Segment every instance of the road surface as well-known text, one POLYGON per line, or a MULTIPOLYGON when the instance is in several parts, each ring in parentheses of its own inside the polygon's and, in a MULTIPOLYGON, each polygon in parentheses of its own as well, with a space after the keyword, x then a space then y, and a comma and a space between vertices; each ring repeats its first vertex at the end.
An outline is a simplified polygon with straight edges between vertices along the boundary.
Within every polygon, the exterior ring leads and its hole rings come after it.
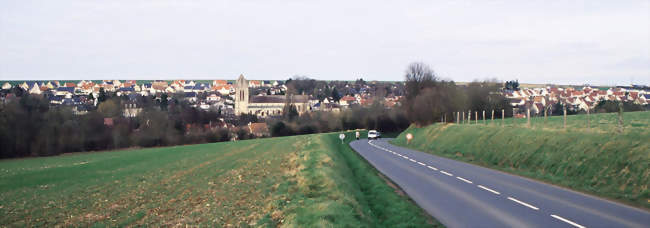
POLYGON ((351 147, 382 173, 398 185, 420 206, 439 221, 449 227, 618 227, 650 227, 650 213, 646 211, 551 185, 525 178, 478 166, 392 145, 385 139, 368 141, 364 139, 350 142, 351 147))

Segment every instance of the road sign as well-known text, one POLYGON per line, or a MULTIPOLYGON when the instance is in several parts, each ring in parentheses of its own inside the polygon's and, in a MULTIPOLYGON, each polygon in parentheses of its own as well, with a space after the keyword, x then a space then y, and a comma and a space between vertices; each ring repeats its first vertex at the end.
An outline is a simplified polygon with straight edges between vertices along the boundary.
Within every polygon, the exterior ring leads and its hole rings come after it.
POLYGON ((406 137, 407 141, 407 144, 411 142, 410 141, 413 139, 413 135, 411 133, 407 133, 406 137))

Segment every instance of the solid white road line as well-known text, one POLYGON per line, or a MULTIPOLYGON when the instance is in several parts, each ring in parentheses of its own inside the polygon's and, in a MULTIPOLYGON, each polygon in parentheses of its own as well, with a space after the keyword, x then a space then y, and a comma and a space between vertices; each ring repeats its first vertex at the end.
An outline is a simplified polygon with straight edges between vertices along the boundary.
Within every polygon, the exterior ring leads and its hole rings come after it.
POLYGON ((461 180, 467 183, 472 184, 473 182, 468 180, 461 177, 459 177, 457 176, 456 178, 461 180))
POLYGON ((404 157, 403 158, 408 159, 410 158, 406 156, 402 156, 404 157))
POLYGON ((431 166, 427 166, 429 169, 438 170, 437 168, 431 166))
POLYGON ((509 200, 513 201, 525 206, 535 210, 539 210, 538 208, 527 203, 523 202, 511 197, 508 197, 509 200))
POLYGON ((495 194, 500 195, 500 193, 496 191, 489 188, 485 187, 481 185, 478 185, 478 187, 491 192, 495 194))
POLYGON ((423 166, 425 166, 425 164, 421 162, 416 162, 419 164, 423 166))
POLYGON ((441 170, 440 172, 444 174, 449 176, 453 176, 453 174, 446 172, 441 170))
POLYGON ((408 159, 412 162, 416 162, 416 160, 412 159, 408 159))
POLYGON ((569 220, 556 215, 554 215, 552 214, 551 216, 557 219, 570 224, 576 227, 583 228, 585 228, 585 226, 583 226, 569 220))

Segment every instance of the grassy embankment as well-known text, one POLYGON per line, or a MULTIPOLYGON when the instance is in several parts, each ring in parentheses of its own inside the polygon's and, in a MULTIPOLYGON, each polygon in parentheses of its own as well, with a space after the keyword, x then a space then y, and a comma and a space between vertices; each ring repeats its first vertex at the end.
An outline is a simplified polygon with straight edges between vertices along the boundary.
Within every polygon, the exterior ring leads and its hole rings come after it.
POLYGON ((650 112, 624 112, 624 133, 616 133, 617 114, 591 114, 591 127, 587 128, 586 115, 568 116, 567 129, 563 129, 563 120, 561 116, 549 118, 545 125, 543 117, 531 119, 532 126, 527 128, 525 119, 505 119, 505 127, 501 126, 501 120, 489 121, 485 124, 479 120, 479 124, 464 125, 450 124, 435 124, 422 128, 410 127, 391 143, 398 145, 405 146, 434 154, 541 180, 551 183, 623 202, 640 207, 650 208, 650 131, 650 112), (406 146, 405 134, 411 132, 414 136, 413 142, 406 146))
POLYGON ((293 226, 300 227, 323 226, 380 227, 409 226, 432 226, 436 224, 418 207, 393 189, 361 158, 338 140, 338 134, 315 134, 309 135, 184 146, 66 155, 54 157, 7 160, 0 161, 0 223, 4 226, 128 226, 145 225, 156 226, 167 225, 244 226, 293 226))

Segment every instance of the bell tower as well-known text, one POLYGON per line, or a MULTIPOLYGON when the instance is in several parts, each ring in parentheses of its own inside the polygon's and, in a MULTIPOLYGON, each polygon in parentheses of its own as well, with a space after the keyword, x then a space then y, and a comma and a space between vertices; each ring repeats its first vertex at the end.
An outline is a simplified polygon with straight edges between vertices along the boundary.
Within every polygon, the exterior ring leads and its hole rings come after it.
POLYGON ((247 114, 248 112, 249 94, 248 85, 249 87, 248 81, 244 77, 242 73, 237 80, 235 84, 235 114, 240 116, 242 112, 243 113, 247 114))

